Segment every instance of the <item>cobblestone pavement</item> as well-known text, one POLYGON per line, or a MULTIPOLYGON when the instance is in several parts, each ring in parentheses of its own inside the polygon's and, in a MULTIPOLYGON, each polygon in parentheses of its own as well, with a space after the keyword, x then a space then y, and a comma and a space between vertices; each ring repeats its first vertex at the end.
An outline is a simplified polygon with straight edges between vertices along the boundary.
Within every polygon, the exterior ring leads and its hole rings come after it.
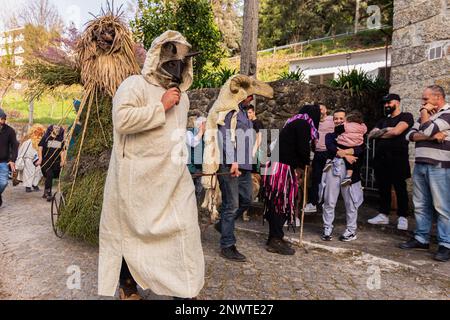
MULTIPOLYGON (((295 256, 280 256, 265 252, 265 227, 261 227, 259 220, 252 223, 239 223, 239 227, 251 231, 237 231, 238 247, 249 258, 247 263, 232 263, 221 258, 218 254, 219 236, 212 227, 208 228, 203 236, 203 240, 206 263, 206 283, 199 299, 449 299, 450 280, 447 263, 439 265, 439 273, 433 273, 430 266, 425 273, 420 263, 409 263, 396 259, 381 250, 369 253, 366 249, 375 235, 383 239, 392 238, 394 242, 398 240, 395 236, 375 230, 367 231, 367 240, 360 236, 359 244, 346 247, 336 243, 318 243, 315 228, 305 230, 305 237, 308 253, 298 247, 295 256)), ((0 299, 96 299, 97 261, 97 248, 68 238, 59 239, 52 233, 50 217, 50 205, 40 198, 41 193, 25 194, 22 187, 8 188, 3 197, 5 204, 0 210, 0 299), (69 290, 66 284, 69 278, 70 265, 81 269, 81 289, 69 290)), ((168 299, 168 297, 157 297, 149 292, 145 292, 147 299, 168 299)), ((422 253, 420 259, 431 265, 430 258, 422 253)))

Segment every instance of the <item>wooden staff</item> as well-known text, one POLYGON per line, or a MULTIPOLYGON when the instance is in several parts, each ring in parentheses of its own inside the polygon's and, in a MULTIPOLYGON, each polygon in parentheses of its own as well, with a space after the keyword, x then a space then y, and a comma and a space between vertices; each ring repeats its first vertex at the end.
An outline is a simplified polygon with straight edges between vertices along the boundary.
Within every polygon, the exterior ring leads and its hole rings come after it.
POLYGON ((304 247, 303 242, 303 235, 304 219, 305 209, 307 201, 307 180, 309 173, 309 166, 306 166, 304 171, 303 180, 303 201, 301 214, 301 218, 300 233, 299 246, 304 248, 306 253, 307 252, 308 252, 306 248, 304 247))

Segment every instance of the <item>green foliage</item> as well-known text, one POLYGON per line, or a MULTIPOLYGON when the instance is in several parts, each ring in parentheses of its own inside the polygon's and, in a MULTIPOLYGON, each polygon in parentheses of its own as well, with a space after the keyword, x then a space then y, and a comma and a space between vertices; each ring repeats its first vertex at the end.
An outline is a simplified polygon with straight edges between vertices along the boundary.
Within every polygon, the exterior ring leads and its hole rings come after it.
POLYGON ((158 36, 169 29, 178 31, 184 35, 195 51, 196 50, 203 52, 194 58, 194 76, 197 80, 202 78, 206 64, 210 62, 214 68, 218 66, 225 52, 219 47, 222 40, 222 36, 215 22, 211 5, 207 0, 180 0, 176 1, 152 0, 138 0, 139 11, 139 15, 131 24, 134 33, 137 40, 142 41, 146 49, 150 48, 152 41, 158 36))
MULTIPOLYGON (((355 8, 355 1, 341 0, 261 0, 259 20, 259 44, 261 48, 268 48, 311 39, 353 31, 354 27, 355 8)), ((364 29, 368 16, 366 12, 367 5, 377 5, 381 8, 382 18, 381 23, 385 25, 392 25, 393 7, 393 0, 375 0, 367 1, 361 0, 360 5, 360 28, 364 29)))
POLYGON ((330 81, 330 86, 348 90, 351 96, 360 96, 365 93, 372 92, 381 91, 385 90, 388 86, 384 78, 378 77, 374 78, 364 71, 362 70, 353 69, 346 72, 342 71, 339 73, 337 78, 330 81))
POLYGON ((46 91, 52 91, 61 86, 65 86, 67 87, 81 83, 81 78, 79 70, 69 65, 45 62, 41 60, 36 59, 24 65, 22 72, 23 77, 30 80, 29 85, 27 89, 26 96, 28 99, 41 97, 46 91))
POLYGON ((192 86, 192 89, 209 88, 218 88, 222 86, 232 76, 237 74, 237 69, 230 69, 225 67, 221 67, 218 71, 215 72, 207 71, 200 77, 195 80, 192 86))
POLYGON ((285 71, 279 74, 279 80, 294 80, 298 81, 303 82, 306 80, 306 77, 303 71, 304 70, 298 69, 295 71, 285 71))
MULTIPOLYGON (((34 123, 46 124, 55 124, 60 122, 64 125, 69 125, 74 122, 75 114, 73 110, 73 99, 80 99, 81 93, 81 87, 77 86, 68 88, 55 90, 51 93, 45 93, 38 99, 34 101, 34 123)), ((23 91, 10 90, 3 100, 3 107, 8 115, 17 115, 17 117, 13 117, 9 116, 9 121, 22 123, 26 123, 30 120, 28 119, 29 107, 29 101, 25 96, 23 91)))
MULTIPOLYGON (((58 221, 58 226, 69 235, 92 244, 98 244, 99 224, 100 220, 104 187, 107 173, 105 170, 94 170, 83 176, 78 178, 74 188, 73 197, 70 201, 66 195, 66 205, 61 210, 61 215, 58 221)), ((73 184, 67 182, 63 187, 63 194, 68 195, 73 184)))

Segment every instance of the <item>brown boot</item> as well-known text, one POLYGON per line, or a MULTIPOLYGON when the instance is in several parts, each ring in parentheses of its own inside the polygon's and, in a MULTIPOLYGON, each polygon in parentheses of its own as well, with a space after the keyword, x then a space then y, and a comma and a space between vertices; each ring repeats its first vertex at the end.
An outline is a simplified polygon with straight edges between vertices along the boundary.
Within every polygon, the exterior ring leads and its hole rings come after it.
POLYGON ((133 280, 129 279, 125 280, 125 284, 121 284, 119 290, 119 296, 120 300, 142 300, 142 297, 139 295, 136 284, 133 280))
POLYGON ((119 291, 119 296, 120 300, 143 300, 141 296, 136 292, 137 293, 132 293, 128 295, 125 294, 125 290, 122 288, 120 288, 119 291))

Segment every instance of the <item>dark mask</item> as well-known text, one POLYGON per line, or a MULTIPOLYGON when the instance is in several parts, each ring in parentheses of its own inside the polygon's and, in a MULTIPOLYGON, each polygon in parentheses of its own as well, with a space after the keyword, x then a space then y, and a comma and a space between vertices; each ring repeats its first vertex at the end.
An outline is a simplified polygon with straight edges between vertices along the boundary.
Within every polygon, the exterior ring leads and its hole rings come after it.
POLYGON ((180 84, 182 81, 182 75, 184 71, 185 67, 186 64, 181 60, 173 60, 165 62, 161 66, 162 70, 163 69, 172 76, 172 81, 175 83, 180 84))
POLYGON ((386 116, 388 116, 392 114, 394 112, 396 108, 394 107, 386 106, 388 107, 384 107, 384 111, 386 116))
POLYGON ((336 126, 334 131, 336 135, 340 135, 345 132, 345 129, 344 124, 343 124, 336 126))

